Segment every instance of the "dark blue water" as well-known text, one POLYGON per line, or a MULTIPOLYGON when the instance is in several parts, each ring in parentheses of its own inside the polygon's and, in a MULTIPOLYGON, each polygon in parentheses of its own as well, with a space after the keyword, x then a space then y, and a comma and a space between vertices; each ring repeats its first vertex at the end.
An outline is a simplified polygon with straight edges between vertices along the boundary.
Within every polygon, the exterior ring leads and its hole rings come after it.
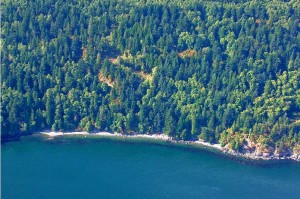
POLYGON ((168 198, 172 199, 179 198, 300 198, 300 164, 290 163, 266 165, 254 165, 244 164, 231 160, 222 158, 204 151, 199 151, 147 144, 112 141, 93 139, 69 139, 57 138, 53 141, 45 141, 31 137, 25 137, 18 141, 10 142, 2 144, 2 181, 1 186, 3 199, 27 199, 91 198, 168 198))

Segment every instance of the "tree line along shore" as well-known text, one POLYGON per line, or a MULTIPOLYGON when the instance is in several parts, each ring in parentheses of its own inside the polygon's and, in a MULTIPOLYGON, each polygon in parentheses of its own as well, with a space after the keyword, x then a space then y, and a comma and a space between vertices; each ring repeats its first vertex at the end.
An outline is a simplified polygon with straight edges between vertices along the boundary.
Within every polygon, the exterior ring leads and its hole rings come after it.
POLYGON ((166 0, 158 2, 151 0, 98 1, 27 0, 4 0, 2 4, 1 43, 1 120, 2 138, 22 135, 47 129, 55 131, 107 131, 128 134, 135 132, 154 134, 161 132, 175 140, 191 141, 200 139, 206 142, 220 145, 238 153, 245 151, 264 154, 277 154, 281 157, 300 153, 300 23, 300 6, 297 0, 285 1, 250 1, 246 0, 224 1, 200 1, 166 0))

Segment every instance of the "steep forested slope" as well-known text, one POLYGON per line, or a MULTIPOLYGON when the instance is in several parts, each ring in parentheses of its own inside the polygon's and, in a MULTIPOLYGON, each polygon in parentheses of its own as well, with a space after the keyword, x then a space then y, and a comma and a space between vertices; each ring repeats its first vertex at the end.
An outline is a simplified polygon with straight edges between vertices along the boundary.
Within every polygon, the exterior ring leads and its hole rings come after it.
POLYGON ((200 138, 210 142, 219 142, 236 150, 241 150, 243 146, 253 142, 264 150, 286 152, 292 149, 300 151, 300 19, 300 5, 298 0, 286 1, 189 1, 177 0, 169 1, 135 0, 111 1, 89 0, 3 0, 2 5, 1 43, 2 55, 1 65, 2 109, 2 136, 9 136, 48 129, 67 131, 78 130, 93 131, 91 130, 150 133, 164 133, 178 139, 186 140, 200 138))

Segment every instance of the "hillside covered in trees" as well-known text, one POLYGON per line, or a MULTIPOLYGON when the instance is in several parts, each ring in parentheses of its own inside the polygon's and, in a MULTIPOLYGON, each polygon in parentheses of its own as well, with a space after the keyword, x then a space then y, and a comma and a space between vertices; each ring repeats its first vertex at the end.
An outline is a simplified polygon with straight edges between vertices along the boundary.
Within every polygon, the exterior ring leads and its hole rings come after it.
POLYGON ((176 139, 191 140, 200 138, 211 143, 218 143, 238 151, 251 142, 260 147, 262 151, 275 151, 279 153, 300 152, 300 5, 298 0, 250 1, 245 0, 225 1, 198 1, 179 0, 165 1, 143 0, 69 0, 2 0, 1 70, 2 108, 1 117, 2 137, 20 135, 50 129, 57 131, 115 131, 129 134, 135 132, 148 134, 157 133, 164 133, 176 139))

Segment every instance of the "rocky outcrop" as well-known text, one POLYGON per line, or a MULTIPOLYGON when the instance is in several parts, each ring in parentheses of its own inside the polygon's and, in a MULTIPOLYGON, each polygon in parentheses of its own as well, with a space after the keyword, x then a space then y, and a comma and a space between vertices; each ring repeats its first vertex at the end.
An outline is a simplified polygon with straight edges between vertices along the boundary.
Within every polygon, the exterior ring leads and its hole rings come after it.
POLYGON ((297 145, 292 149, 288 147, 275 147, 275 148, 268 146, 268 147, 263 145, 259 143, 256 143, 248 139, 245 139, 244 145, 242 147, 240 151, 236 151, 232 150, 229 144, 228 144, 222 148, 224 153, 225 152, 234 155, 241 156, 250 159, 274 160, 293 160, 300 161, 300 145, 297 145))

